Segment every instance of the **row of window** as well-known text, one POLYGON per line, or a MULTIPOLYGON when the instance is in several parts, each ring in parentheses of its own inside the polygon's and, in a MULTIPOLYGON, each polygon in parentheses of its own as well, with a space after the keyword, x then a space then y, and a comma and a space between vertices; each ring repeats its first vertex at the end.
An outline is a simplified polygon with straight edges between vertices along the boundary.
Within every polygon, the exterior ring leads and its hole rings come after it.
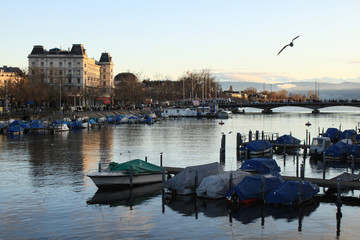
MULTIPOLYGON (((54 63, 51 61, 50 60, 49 65, 50 67, 54 67, 54 63)), ((58 62, 58 67, 63 67, 63 62, 58 62)), ((32 67, 35 67, 36 66, 36 62, 34 60, 32 63, 32 67)), ((42 60, 40 63, 41 68, 42 67, 44 67, 44 63, 42 60)), ((72 62, 68 62, 68 67, 72 67, 72 62)), ((76 63, 78 68, 79 66, 80 68, 81 63, 79 62, 76 63)), ((84 64, 84 68, 88 67, 87 66, 87 64, 84 64)))

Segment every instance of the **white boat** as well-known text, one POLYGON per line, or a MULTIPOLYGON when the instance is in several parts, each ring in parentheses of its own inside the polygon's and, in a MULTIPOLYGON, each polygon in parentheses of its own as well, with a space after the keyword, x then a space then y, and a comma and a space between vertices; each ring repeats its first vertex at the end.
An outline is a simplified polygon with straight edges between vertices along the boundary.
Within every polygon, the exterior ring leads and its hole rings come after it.
POLYGON ((316 137, 312 139, 312 142, 309 149, 310 156, 313 158, 322 158, 323 154, 331 145, 331 139, 328 137, 316 137))
POLYGON ((132 185, 141 185, 159 182, 163 181, 163 168, 139 159, 135 159, 121 164, 115 163, 113 162, 109 164, 109 167, 103 170, 100 168, 98 172, 94 172, 86 175, 91 178, 95 185, 99 188, 115 188, 128 187, 132 185))
POLYGON ((68 128, 67 124, 63 123, 56 123, 52 125, 51 128, 52 128, 54 132, 60 132, 69 131, 69 126, 68 128))

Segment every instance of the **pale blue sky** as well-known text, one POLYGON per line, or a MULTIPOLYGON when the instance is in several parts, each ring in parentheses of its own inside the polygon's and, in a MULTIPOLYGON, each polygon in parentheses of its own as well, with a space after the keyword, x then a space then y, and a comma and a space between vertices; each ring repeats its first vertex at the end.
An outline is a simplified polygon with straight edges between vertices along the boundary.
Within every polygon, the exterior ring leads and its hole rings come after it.
POLYGON ((89 57, 99 60, 101 53, 107 51, 113 56, 115 74, 125 71, 130 71, 155 80, 167 78, 176 80, 188 71, 209 69, 218 76, 218 80, 244 80, 268 83, 309 80, 316 79, 360 81, 360 0, 262 0, 238 0, 234 1, 192 0, 171 1, 155 0, 132 1, 118 0, 111 1, 73 0, 52 1, 40 0, 14 0, 10 1, 0 0, 1 12, 0 16, 1 28, 0 65, 16 66, 26 70, 28 64, 27 57, 34 45, 43 45, 47 50, 56 47, 69 48, 75 43, 83 43, 89 57), (279 50, 298 35, 293 48, 288 47, 277 57, 279 50))

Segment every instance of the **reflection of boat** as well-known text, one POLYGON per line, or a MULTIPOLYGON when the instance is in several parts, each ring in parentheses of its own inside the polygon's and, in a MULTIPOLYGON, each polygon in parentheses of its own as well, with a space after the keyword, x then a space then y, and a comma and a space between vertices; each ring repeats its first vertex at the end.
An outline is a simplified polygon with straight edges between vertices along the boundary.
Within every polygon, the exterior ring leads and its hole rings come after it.
POLYGON ((148 184, 157 182, 161 182, 163 178, 163 168, 153 164, 144 161, 139 159, 135 159, 124 163, 119 164, 114 162, 110 163, 108 168, 100 171, 87 174, 88 177, 90 177, 98 188, 128 187, 130 184, 137 185, 148 184))
POLYGON ((176 195, 165 199, 165 204, 174 211, 178 212, 184 216, 190 216, 195 215, 197 218, 198 213, 202 213, 208 217, 219 217, 228 215, 228 210, 226 202, 222 198, 221 200, 201 201, 197 200, 194 195, 176 195))
POLYGON ((252 223, 253 222, 260 218, 271 217, 276 220, 281 219, 286 219, 287 221, 291 221, 297 219, 301 219, 305 216, 310 216, 317 208, 320 204, 314 204, 302 206, 297 208, 293 207, 287 207, 283 206, 279 207, 265 206, 261 203, 246 207, 234 208, 230 213, 232 217, 244 224, 252 223))
POLYGON ((158 196, 161 192, 162 187, 162 183, 155 183, 152 184, 130 188, 118 190, 107 191, 99 189, 92 198, 87 201, 88 204, 92 204, 109 205, 113 206, 120 205, 131 205, 131 206, 139 204, 144 201, 153 197, 158 196))

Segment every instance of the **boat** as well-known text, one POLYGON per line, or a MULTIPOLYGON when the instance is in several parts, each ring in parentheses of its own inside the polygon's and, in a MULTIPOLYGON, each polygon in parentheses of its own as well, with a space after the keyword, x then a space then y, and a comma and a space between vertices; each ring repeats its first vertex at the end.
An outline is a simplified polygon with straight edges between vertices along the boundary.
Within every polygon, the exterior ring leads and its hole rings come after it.
POLYGON ((341 140, 341 136, 342 132, 339 129, 335 128, 328 128, 324 134, 322 135, 325 137, 329 137, 332 143, 333 143, 337 142, 341 140))
POLYGON ((163 180, 163 175, 165 172, 163 168, 159 166, 155 165, 139 159, 135 159, 127 162, 119 163, 111 162, 107 168, 103 170, 100 166, 98 172, 88 173, 90 174, 85 175, 90 178, 99 189, 114 188, 128 187, 134 185, 142 185, 160 182, 163 180))
POLYGON ((312 139, 312 142, 310 146, 309 151, 311 158, 316 159, 320 159, 323 157, 323 153, 332 145, 331 140, 329 137, 316 137, 312 139))
POLYGON ((252 157, 256 156, 263 155, 271 153, 272 148, 272 144, 266 140, 256 140, 246 144, 244 147, 240 148, 240 151, 245 153, 245 152, 252 157))
POLYGON ((311 123, 308 121, 305 125, 309 127, 310 125, 311 127, 311 123))
POLYGON ((300 146, 301 141, 291 135, 284 134, 276 139, 274 143, 274 146, 275 144, 277 148, 275 149, 279 152, 284 151, 288 153, 295 153, 295 152, 300 146))
POLYGON ((247 206, 255 203, 264 198, 266 194, 273 191, 279 187, 284 181, 281 176, 274 176, 270 174, 264 175, 255 175, 247 176, 237 185, 226 193, 226 198, 229 204, 238 204, 247 206))
POLYGON ((237 170, 239 171, 228 171, 214 175, 208 176, 203 179, 200 184, 196 191, 197 196, 202 198, 213 199, 225 198, 226 192, 238 184, 245 176, 249 176, 252 174, 249 172, 243 171, 237 170))
POLYGON ((221 125, 224 125, 224 122, 222 120, 218 123, 221 125))
POLYGON ((244 162, 240 168, 240 170, 249 172, 257 174, 270 174, 276 176, 280 175, 281 168, 280 170, 280 168, 274 159, 270 158, 254 158, 244 162))
POLYGON ((164 186, 165 190, 170 193, 181 195, 185 195, 194 194, 197 188, 203 179, 208 176, 218 174, 223 172, 223 167, 217 162, 201 165, 187 167, 173 177, 164 182, 164 186))
POLYGON ((350 139, 344 139, 334 144, 328 148, 325 152, 325 158, 329 160, 346 160, 346 159, 349 154, 349 150, 352 145, 350 139))
POLYGON ((54 121, 50 126, 51 129, 55 132, 60 132, 69 131, 69 128, 67 124, 62 122, 63 121, 54 121))
POLYGON ((265 203, 286 205, 288 206, 301 204, 305 202, 309 202, 319 192, 319 188, 317 185, 305 180, 301 180, 299 181, 286 181, 276 189, 266 194, 265 199, 265 203))

